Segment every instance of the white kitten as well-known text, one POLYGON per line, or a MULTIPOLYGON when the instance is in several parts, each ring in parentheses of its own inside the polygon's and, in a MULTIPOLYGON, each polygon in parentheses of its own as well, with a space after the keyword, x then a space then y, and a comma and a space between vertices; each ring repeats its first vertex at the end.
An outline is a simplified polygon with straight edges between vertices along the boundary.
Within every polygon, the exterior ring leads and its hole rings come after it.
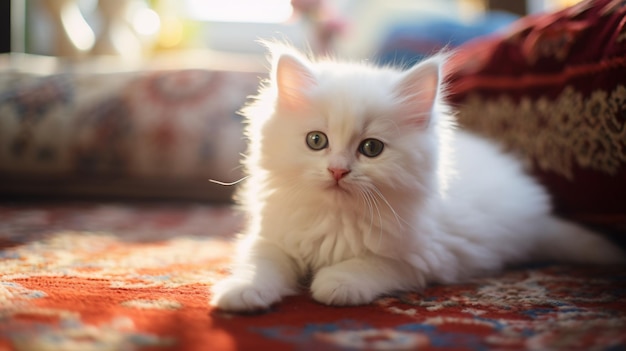
POLYGON ((433 57, 405 72, 365 65, 327 61, 313 62, 286 47, 275 51, 272 78, 252 105, 243 110, 248 122, 249 151, 245 161, 248 177, 237 199, 249 216, 247 231, 240 239, 239 250, 232 267, 232 275, 213 287, 211 304, 225 310, 250 311, 267 308, 284 296, 297 293, 301 278, 311 276, 312 297, 323 304, 348 305, 369 303, 379 295, 399 290, 420 289, 430 282, 452 283, 478 274, 501 269, 505 264, 534 259, 542 259, 600 263, 624 262, 623 252, 604 239, 580 227, 551 216, 548 194, 524 172, 519 162, 503 154, 490 142, 452 128, 452 116, 442 100, 441 71, 443 56, 433 57))

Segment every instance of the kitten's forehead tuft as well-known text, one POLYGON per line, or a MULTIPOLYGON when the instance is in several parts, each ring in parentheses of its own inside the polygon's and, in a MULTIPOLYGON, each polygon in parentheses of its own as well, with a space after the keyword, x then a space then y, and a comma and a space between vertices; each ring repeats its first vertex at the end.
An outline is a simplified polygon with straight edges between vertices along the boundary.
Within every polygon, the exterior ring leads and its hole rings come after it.
POLYGON ((372 129, 372 124, 377 123, 380 119, 392 114, 395 107, 396 100, 394 95, 393 86, 396 79, 395 72, 383 72, 379 70, 364 66, 355 67, 350 65, 346 66, 341 64, 322 67, 318 76, 318 88, 312 93, 320 111, 328 120, 329 127, 334 130, 341 131, 341 135, 345 138, 361 135, 372 129))

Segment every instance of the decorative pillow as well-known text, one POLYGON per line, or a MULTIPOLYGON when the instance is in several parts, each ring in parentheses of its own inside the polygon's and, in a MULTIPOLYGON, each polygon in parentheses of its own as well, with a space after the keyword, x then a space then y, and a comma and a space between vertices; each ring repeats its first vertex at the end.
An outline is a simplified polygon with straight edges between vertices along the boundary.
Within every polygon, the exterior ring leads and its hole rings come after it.
POLYGON ((236 112, 256 89, 258 81, 257 73, 202 70, 175 70, 104 74, 61 74, 41 76, 8 71, 0 74, 0 194, 36 194, 228 200, 233 190, 210 183, 209 179, 228 181, 239 179, 239 155, 245 148, 241 121, 236 112))
POLYGON ((450 95, 459 112, 459 121, 463 126, 500 141, 508 149, 516 152, 530 164, 532 172, 552 191, 555 208, 558 214, 587 223, 626 234, 626 2, 619 0, 589 0, 558 12, 526 17, 514 23, 508 31, 468 43, 461 47, 447 68, 450 74, 450 95))

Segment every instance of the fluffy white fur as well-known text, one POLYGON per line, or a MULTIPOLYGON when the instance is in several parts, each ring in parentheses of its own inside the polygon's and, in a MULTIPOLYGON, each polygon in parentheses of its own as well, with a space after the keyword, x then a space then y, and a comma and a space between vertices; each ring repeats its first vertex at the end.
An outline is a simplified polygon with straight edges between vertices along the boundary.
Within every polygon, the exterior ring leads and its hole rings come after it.
POLYGON ((505 264, 537 259, 601 263, 624 262, 624 253, 604 239, 580 227, 550 216, 550 200, 544 189, 524 173, 518 161, 502 153, 490 142, 453 128, 453 118, 442 100, 441 69, 444 57, 436 56, 404 72, 361 64, 310 60, 287 47, 274 51, 272 76, 255 101, 243 111, 248 121, 249 150, 245 161, 248 177, 237 199, 249 216, 249 223, 232 266, 232 275, 213 287, 211 304, 224 310, 251 311, 267 308, 284 296, 297 293, 303 278, 309 277, 312 297, 323 304, 348 305, 369 303, 379 295, 400 290, 420 289, 430 282, 450 283, 502 268, 505 264), (360 141, 373 137, 384 142, 383 153, 370 159, 358 152, 360 141), (322 131, 328 137, 328 147, 318 151, 309 148, 304 140, 310 131, 322 131), (346 169, 350 171, 343 179, 336 181, 328 168, 346 169))

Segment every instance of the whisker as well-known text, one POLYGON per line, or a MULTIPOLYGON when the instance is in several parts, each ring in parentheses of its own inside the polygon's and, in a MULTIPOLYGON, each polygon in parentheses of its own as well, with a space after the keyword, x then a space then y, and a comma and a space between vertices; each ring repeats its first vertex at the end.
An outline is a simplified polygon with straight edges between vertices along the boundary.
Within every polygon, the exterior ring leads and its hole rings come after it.
POLYGON ((398 225, 402 226, 402 222, 403 223, 410 226, 408 222, 399 216, 395 209, 394 209, 385 197, 376 186, 373 186, 372 189, 377 196, 386 204, 394 216, 398 224, 398 225))
POLYGON ((374 194, 370 191, 369 187, 361 186, 362 192, 367 199, 367 201, 371 204, 370 211, 370 234, 372 229, 371 228, 373 225, 373 209, 375 209, 377 213, 379 222, 379 239, 377 245, 379 249, 382 242, 383 232, 383 226, 382 215, 378 203, 374 194))
POLYGON ((249 177, 250 176, 246 176, 234 182, 222 182, 217 180, 211 179, 208 180, 209 182, 224 186, 232 186, 237 184, 243 181, 249 177))
POLYGON ((379 222, 379 239, 377 245, 379 249, 382 241, 383 233, 383 224, 381 212, 377 202, 375 200, 374 194, 371 193, 371 191, 368 191, 368 192, 372 198, 372 200, 376 208, 377 214, 378 212, 379 222))
POLYGON ((372 201, 369 196, 371 196, 367 193, 367 189, 360 185, 358 187, 359 193, 368 207, 370 216, 370 221, 368 233, 368 237, 371 234, 373 225, 373 206, 372 201))

